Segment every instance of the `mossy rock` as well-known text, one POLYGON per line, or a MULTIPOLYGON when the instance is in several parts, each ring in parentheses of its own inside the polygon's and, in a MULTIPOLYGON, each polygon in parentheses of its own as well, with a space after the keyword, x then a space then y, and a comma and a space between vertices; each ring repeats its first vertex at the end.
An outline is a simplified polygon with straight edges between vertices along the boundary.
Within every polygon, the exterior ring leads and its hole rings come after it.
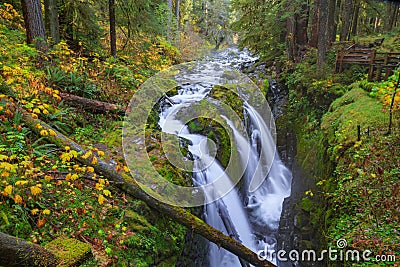
POLYGON ((67 267, 68 266, 79 266, 79 264, 88 258, 91 252, 91 246, 76 239, 70 238, 59 237, 45 245, 45 248, 52 252, 60 261, 59 266, 67 267))
POLYGON ((330 111, 323 116, 321 128, 326 140, 331 145, 341 144, 343 146, 357 141, 357 125, 360 125, 362 133, 369 129, 380 128, 387 122, 387 114, 382 112, 383 105, 379 100, 371 97, 363 90, 359 88, 354 88, 342 97, 334 101, 330 107, 330 111))

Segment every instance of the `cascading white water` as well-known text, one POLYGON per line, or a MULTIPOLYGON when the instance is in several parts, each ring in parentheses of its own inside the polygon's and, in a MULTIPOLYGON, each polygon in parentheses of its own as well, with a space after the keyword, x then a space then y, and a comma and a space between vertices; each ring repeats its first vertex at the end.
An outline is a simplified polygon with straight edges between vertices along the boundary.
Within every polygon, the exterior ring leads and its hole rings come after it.
MULTIPOLYGON (((284 198, 290 195, 291 175, 290 171, 283 165, 275 151, 275 144, 268 127, 259 113, 251 106, 246 103, 244 107, 249 139, 249 142, 229 119, 225 118, 227 123, 232 129, 242 165, 246 167, 241 189, 235 188, 219 200, 213 202, 205 206, 205 219, 207 223, 228 235, 227 222, 222 219, 223 215, 229 217, 228 223, 232 223, 237 233, 237 238, 245 245, 254 251, 263 250, 267 247, 271 250, 275 248, 277 231, 284 198)), ((191 73, 181 73, 176 78, 180 87, 178 94, 169 98, 171 103, 164 107, 160 115, 160 125, 163 132, 177 135, 190 141, 189 150, 196 160, 194 170, 203 170, 194 173, 193 179, 195 185, 206 185, 217 179, 222 179, 224 184, 231 185, 231 180, 223 168, 211 154, 207 137, 195 134, 191 134, 187 126, 176 117, 179 110, 203 99, 214 85, 219 84, 221 75, 228 67, 236 67, 242 62, 254 60, 247 52, 240 52, 235 49, 229 49, 219 53, 208 61, 199 63, 191 73)), ((238 258, 224 249, 220 249, 215 244, 210 244, 209 262, 211 267, 227 266, 232 267, 241 265, 238 258)), ((205 192, 205 198, 214 199, 213 192, 205 192)), ((269 261, 276 262, 274 257, 267 257, 269 261)))

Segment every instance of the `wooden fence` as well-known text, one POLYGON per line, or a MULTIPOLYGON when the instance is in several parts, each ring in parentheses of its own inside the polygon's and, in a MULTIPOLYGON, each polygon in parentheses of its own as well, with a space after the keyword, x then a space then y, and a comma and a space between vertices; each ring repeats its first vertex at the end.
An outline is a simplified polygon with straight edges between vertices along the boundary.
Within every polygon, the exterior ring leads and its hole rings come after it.
POLYGON ((338 73, 342 72, 345 66, 350 65, 357 65, 369 67, 368 76, 368 80, 373 81, 386 80, 393 72, 397 67, 400 67, 400 52, 378 52, 374 49, 364 48, 356 48, 355 46, 351 46, 348 48, 343 48, 337 53, 336 58, 336 62, 335 69, 338 73))

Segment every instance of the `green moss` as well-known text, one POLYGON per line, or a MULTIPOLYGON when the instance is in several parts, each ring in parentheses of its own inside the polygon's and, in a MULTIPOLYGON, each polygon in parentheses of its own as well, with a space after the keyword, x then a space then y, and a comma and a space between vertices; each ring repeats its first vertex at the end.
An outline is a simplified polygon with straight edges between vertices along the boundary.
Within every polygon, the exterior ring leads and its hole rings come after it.
POLYGON ((66 238, 60 237, 56 239, 45 245, 45 248, 52 252, 60 261, 59 266, 78 266, 80 262, 86 259, 89 255, 91 251, 91 246, 87 244, 72 238, 66 238))
POLYGON ((339 144, 343 146, 357 141, 358 132, 357 131, 357 126, 360 125, 362 133, 366 134, 368 130, 371 130, 382 127, 387 121, 387 114, 382 112, 383 107, 380 101, 374 98, 369 97, 366 91, 359 88, 354 88, 342 97, 333 102, 328 113, 325 114, 322 120, 321 129, 330 145, 335 145, 339 144))

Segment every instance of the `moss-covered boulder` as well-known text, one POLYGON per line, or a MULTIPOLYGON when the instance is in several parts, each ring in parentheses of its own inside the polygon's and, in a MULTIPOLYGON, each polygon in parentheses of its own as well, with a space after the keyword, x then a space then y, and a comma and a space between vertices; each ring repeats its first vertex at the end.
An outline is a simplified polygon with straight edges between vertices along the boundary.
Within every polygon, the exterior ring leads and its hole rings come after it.
POLYGON ((60 261, 59 266, 67 267, 70 266, 77 266, 89 257, 91 253, 91 246, 76 239, 70 238, 59 237, 45 245, 45 248, 52 252, 60 261))

